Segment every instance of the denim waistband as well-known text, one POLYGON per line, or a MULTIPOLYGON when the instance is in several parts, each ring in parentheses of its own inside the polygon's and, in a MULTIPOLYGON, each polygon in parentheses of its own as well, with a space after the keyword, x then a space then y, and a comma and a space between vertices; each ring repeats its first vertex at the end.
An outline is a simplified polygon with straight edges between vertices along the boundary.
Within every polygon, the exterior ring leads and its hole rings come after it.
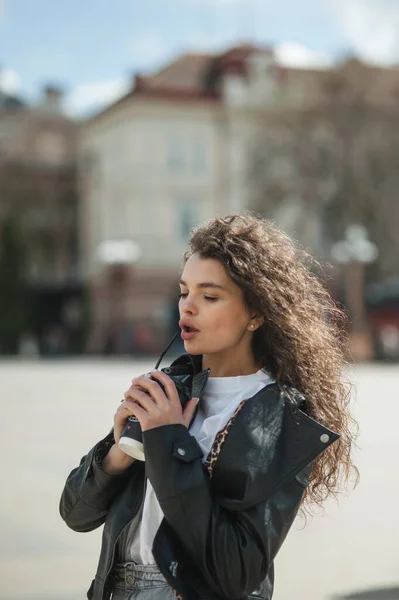
POLYGON ((115 563, 112 572, 114 584, 119 585, 123 583, 126 586, 134 588, 141 588, 156 587, 168 585, 166 580, 156 565, 142 565, 131 562, 124 563, 115 563))

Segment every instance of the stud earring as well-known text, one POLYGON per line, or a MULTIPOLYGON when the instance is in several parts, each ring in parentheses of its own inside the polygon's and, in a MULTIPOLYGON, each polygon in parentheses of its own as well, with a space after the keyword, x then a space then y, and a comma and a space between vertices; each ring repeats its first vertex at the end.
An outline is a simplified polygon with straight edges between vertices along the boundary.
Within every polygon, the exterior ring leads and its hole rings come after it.
POLYGON ((254 325, 252 323, 250 326, 251 329, 254 329, 254 325))

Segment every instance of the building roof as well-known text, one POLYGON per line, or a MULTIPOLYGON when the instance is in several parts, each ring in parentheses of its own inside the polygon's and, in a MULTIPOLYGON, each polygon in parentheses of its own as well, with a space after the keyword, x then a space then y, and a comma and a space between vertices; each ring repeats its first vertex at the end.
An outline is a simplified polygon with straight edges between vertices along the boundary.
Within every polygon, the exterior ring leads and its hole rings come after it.
POLYGON ((89 121, 93 120, 127 101, 135 96, 144 96, 152 98, 172 99, 178 101, 209 101, 218 102, 220 97, 219 86, 220 77, 223 73, 234 71, 246 76, 246 60, 251 53, 258 51, 272 52, 271 50, 249 44, 241 44, 219 54, 199 53, 190 52, 179 56, 154 74, 146 76, 140 75, 135 75, 133 87, 127 94, 92 117, 89 121))
POLYGON ((182 55, 151 76, 141 78, 141 86, 147 90, 168 89, 180 90, 184 92, 190 91, 199 93, 203 90, 204 78, 215 57, 211 54, 187 53, 182 55))
POLYGON ((199 53, 186 53, 178 57, 156 73, 150 76, 136 78, 136 85, 137 91, 145 91, 149 93, 160 90, 171 90, 203 95, 216 94, 217 80, 220 75, 227 72, 235 72, 245 76, 247 71, 247 60, 250 55, 260 51, 274 54, 270 48, 264 48, 251 44, 242 44, 231 48, 219 54, 199 53))
MULTIPOLYGON (((135 97, 142 97, 152 99, 171 100, 175 102, 203 102, 220 103, 222 91, 220 83, 224 74, 232 74, 247 78, 251 55, 258 53, 274 57, 273 47, 261 46, 248 43, 238 45, 216 54, 188 52, 177 57, 158 71, 150 75, 136 75, 131 89, 127 94, 89 119, 91 121, 105 114, 135 97)), ((355 60, 348 60, 340 65, 336 65, 335 69, 299 68, 284 66, 275 61, 274 74, 280 85, 284 86, 296 85, 307 90, 312 97, 321 97, 326 79, 331 79, 334 72, 349 71, 352 78, 355 73, 363 71, 363 64, 355 60)), ((397 78, 398 69, 377 69, 373 69, 374 79, 378 78, 379 89, 387 87, 387 95, 393 95, 388 90, 397 78)), ((367 65, 368 73, 372 67, 367 65)))

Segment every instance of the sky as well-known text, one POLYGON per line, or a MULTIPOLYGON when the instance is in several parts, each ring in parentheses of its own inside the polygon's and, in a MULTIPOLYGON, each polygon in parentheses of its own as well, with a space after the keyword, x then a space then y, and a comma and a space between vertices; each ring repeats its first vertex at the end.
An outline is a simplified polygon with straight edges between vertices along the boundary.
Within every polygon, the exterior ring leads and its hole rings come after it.
POLYGON ((314 66, 323 67, 349 54, 355 54, 367 61, 384 64, 399 63, 399 0, 106 0, 0 0, 0 87, 5 91, 17 93, 33 102, 38 101, 43 84, 54 83, 65 89, 65 109, 72 115, 83 115, 95 108, 113 101, 127 90, 135 72, 150 73, 184 51, 217 52, 245 40, 275 47, 279 62, 299 67, 314 66))

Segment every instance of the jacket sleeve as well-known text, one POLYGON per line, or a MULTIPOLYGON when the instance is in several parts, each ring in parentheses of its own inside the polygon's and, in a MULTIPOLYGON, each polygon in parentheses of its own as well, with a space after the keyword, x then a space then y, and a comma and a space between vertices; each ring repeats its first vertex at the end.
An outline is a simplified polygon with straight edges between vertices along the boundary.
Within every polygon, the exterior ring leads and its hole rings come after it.
POLYGON ((129 480, 132 471, 136 466, 136 461, 123 473, 119 475, 112 475, 105 472, 101 465, 103 459, 114 443, 113 431, 109 435, 93 447, 88 454, 81 459, 79 466, 74 469, 68 477, 61 496, 59 508, 61 517, 72 530, 79 532, 89 532, 101 526, 104 522, 109 508, 113 500, 121 491, 129 480))
POLYGON ((231 509, 215 496, 210 480, 202 465, 202 452, 196 440, 183 425, 168 425, 146 431, 143 435, 146 458, 146 470, 166 519, 193 562, 200 571, 208 584, 220 597, 232 600, 243 598, 256 590, 263 581, 297 513, 306 484, 300 484, 298 478, 288 482, 269 499, 240 511, 231 509))

